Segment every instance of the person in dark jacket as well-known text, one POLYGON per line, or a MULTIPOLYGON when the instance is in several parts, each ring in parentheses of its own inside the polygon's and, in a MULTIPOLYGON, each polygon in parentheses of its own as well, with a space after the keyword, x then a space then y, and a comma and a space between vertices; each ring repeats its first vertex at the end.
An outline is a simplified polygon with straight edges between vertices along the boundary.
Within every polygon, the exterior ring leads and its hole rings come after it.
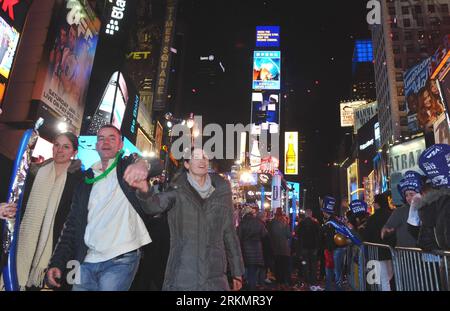
POLYGON ((431 181, 434 190, 429 191, 423 198, 419 210, 419 214, 421 222, 418 243, 421 248, 427 251, 438 249, 447 251, 450 250, 450 156, 450 146, 446 144, 437 144, 432 146, 423 152, 419 159, 419 166, 431 181))
POLYGON ((283 213, 281 208, 277 208, 274 219, 269 223, 268 229, 273 253, 275 260, 275 274, 278 285, 283 289, 287 288, 290 282, 289 267, 290 253, 289 240, 291 235, 289 226, 283 213))
POLYGON ((256 211, 251 205, 243 208, 243 217, 238 228, 238 234, 241 245, 242 252, 244 263, 246 270, 247 284, 246 289, 251 291, 256 290, 257 276, 258 269, 262 269, 264 266, 264 261, 262 244, 262 240, 268 233, 264 225, 256 216, 256 211))
MULTIPOLYGON (((81 164, 80 160, 71 160, 78 152, 78 139, 76 135, 70 132, 57 134, 54 140, 52 149, 53 157, 39 164, 31 164, 25 187, 20 219, 21 223, 17 249, 17 273, 20 289, 40 290, 44 285, 45 271, 60 236, 71 205, 73 192, 82 179, 81 164)), ((70 289, 69 285, 64 282, 62 289, 70 289)))
POLYGON ((143 182, 147 183, 150 168, 148 162, 135 156, 122 157, 123 142, 121 132, 112 125, 103 125, 98 132, 96 148, 101 160, 86 172, 84 182, 80 183, 75 192, 70 212, 64 227, 63 232, 50 261, 47 274, 48 284, 53 287, 60 287, 61 272, 68 264, 76 267, 71 275, 74 279, 67 278, 74 284, 72 290, 79 291, 96 291, 100 290, 121 291, 129 289, 139 264, 141 252, 139 248, 151 242, 150 237, 144 223, 145 215, 142 204, 136 196, 135 185, 143 182))
POLYGON ((310 290, 316 291, 323 289, 317 285, 317 253, 320 246, 320 226, 317 220, 313 218, 311 209, 306 209, 305 214, 305 219, 300 222, 297 232, 297 237, 302 259, 305 263, 305 270, 306 280, 309 286, 310 290))
POLYGON ((244 266, 238 237, 233 222, 233 209, 231 188, 229 182, 217 174, 208 174, 209 159, 202 149, 195 148, 188 157, 184 159, 185 172, 181 173, 172 183, 167 191, 156 194, 149 191, 147 183, 143 182, 135 186, 139 189, 138 196, 141 201, 146 212, 150 214, 159 214, 167 211, 170 231, 170 250, 165 275, 163 290, 176 291, 214 291, 230 289, 226 273, 229 266, 233 280, 233 290, 239 290, 242 285, 242 276, 244 272, 244 266))
MULTIPOLYGON (((366 228, 362 232, 363 239, 368 242, 379 244, 383 244, 391 246, 395 246, 395 236, 391 235, 382 240, 381 235, 381 231, 387 221, 391 215, 391 212, 386 194, 379 194, 374 197, 374 208, 375 210, 374 214, 369 217, 366 224, 366 228)), ((378 248, 378 256, 381 266, 381 287, 382 291, 391 291, 390 282, 391 278, 392 280, 393 272, 392 257, 389 249, 385 248, 378 248)))

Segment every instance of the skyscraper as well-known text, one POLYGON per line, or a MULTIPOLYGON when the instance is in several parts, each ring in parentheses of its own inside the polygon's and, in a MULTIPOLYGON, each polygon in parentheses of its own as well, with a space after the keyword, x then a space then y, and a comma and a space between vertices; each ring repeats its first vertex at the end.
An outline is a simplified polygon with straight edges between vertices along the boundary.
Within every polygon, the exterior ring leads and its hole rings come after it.
POLYGON ((368 102, 376 100, 376 98, 373 58, 373 49, 371 40, 366 39, 364 40, 356 40, 355 45, 352 63, 352 80, 350 96, 351 100, 367 100, 368 102))
POLYGON ((374 59, 376 90, 376 95, 379 107, 379 118, 381 130, 381 144, 394 141, 401 136, 408 136, 408 132, 404 92, 403 75, 406 70, 432 54, 439 45, 443 37, 450 31, 449 0, 380 0, 381 6, 381 24, 372 25, 372 40, 374 48, 374 59))

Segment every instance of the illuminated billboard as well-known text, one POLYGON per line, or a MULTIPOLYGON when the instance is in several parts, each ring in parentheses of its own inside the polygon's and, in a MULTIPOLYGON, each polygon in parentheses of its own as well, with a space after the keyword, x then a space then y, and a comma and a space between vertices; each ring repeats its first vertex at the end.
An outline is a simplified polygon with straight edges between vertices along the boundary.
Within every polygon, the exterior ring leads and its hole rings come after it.
POLYGON ((366 104, 366 101, 351 101, 353 102, 348 102, 340 103, 340 111, 341 123, 341 127, 350 127, 354 126, 355 121, 354 120, 354 110, 359 107, 366 104))
POLYGON ((254 92, 252 95, 252 110, 251 123, 256 125, 261 126, 261 130, 267 130, 271 133, 279 133, 280 113, 280 94, 275 92, 265 91, 263 92, 254 92))
POLYGON ((254 51, 253 68, 253 90, 280 90, 281 66, 281 51, 254 51))
POLYGON ((358 160, 354 160, 356 161, 350 165, 347 169, 347 174, 348 196, 348 202, 350 202, 354 200, 360 199, 359 194, 360 189, 359 188, 358 166, 358 160))
POLYGON ((256 29, 256 47, 279 47, 280 45, 280 27, 278 26, 257 26, 256 29))
POLYGON ((294 193, 298 201, 300 197, 300 183, 296 182, 286 182, 289 188, 290 188, 289 195, 289 199, 292 199, 293 195, 294 193))
POLYGON ((48 34, 41 63, 38 79, 41 83, 37 83, 33 97, 41 101, 57 113, 60 117, 65 117, 68 123, 78 131, 80 131, 88 87, 100 30, 100 21, 92 10, 89 5, 83 5, 84 1, 72 0, 66 0, 61 3, 49 26, 48 34))
POLYGON ((424 175, 419 167, 418 162, 421 153, 426 149, 424 136, 416 139, 405 142, 404 143, 392 146, 389 151, 389 166, 390 183, 392 194, 392 199, 395 205, 401 205, 403 204, 401 196, 397 189, 397 185, 403 177, 404 173, 409 170, 412 170, 424 175))
POLYGON ((7 79, 9 76, 11 69, 15 53, 19 40, 19 33, 11 26, 0 16, 0 75, 7 79))
POLYGON ((284 157, 285 161, 284 170, 285 175, 298 175, 298 132, 285 132, 285 144, 284 157))

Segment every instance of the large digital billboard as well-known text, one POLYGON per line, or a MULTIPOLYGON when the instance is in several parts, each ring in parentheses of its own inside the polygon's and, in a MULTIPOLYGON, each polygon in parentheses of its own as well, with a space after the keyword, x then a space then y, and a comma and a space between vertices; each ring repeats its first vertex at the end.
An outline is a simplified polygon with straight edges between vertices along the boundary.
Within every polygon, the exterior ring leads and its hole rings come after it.
POLYGON ((276 92, 265 91, 263 92, 256 92, 252 93, 252 110, 251 123, 256 125, 261 126, 261 130, 266 130, 270 133, 279 133, 280 111, 280 94, 276 92))
POLYGON ((421 153, 426 149, 424 136, 416 139, 405 142, 401 144, 392 146, 389 151, 389 167, 390 183, 392 194, 392 199, 395 205, 401 205, 403 204, 401 196, 397 189, 397 185, 403 177, 404 173, 409 170, 413 170, 423 175, 424 175, 419 167, 418 162, 421 153))
POLYGON ((257 26, 256 29, 256 47, 279 47, 280 45, 280 27, 278 26, 257 26))
POLYGON ((19 40, 19 32, 11 26, 0 16, 0 75, 7 79, 9 76, 11 69, 15 53, 19 40))
POLYGON ((404 76, 406 103, 408 123, 409 130, 413 133, 420 131, 431 132, 433 131, 433 125, 441 114, 445 111, 441 98, 438 87, 435 80, 430 78, 432 66, 431 57, 429 57, 406 72, 404 76))
POLYGON ((284 157, 285 161, 284 170, 285 175, 298 175, 298 132, 285 132, 285 142, 284 157))
POLYGON ((80 131, 85 104, 86 96, 96 49, 100 27, 100 21, 90 7, 77 0, 66 0, 59 5, 51 22, 41 64, 39 81, 43 81, 36 87, 35 96, 59 115, 66 118, 66 120, 76 131, 80 131))
POLYGON ((281 68, 281 51, 254 51, 253 68, 253 90, 280 90, 281 68))

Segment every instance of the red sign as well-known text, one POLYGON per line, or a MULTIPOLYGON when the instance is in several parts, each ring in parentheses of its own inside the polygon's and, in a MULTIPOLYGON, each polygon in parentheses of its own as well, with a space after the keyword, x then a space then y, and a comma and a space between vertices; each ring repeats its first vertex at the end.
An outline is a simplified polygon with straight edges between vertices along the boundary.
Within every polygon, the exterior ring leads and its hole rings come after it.
POLYGON ((2 3, 2 10, 7 13, 13 22, 15 20, 14 13, 14 6, 19 3, 19 0, 0 0, 0 3, 2 3))

